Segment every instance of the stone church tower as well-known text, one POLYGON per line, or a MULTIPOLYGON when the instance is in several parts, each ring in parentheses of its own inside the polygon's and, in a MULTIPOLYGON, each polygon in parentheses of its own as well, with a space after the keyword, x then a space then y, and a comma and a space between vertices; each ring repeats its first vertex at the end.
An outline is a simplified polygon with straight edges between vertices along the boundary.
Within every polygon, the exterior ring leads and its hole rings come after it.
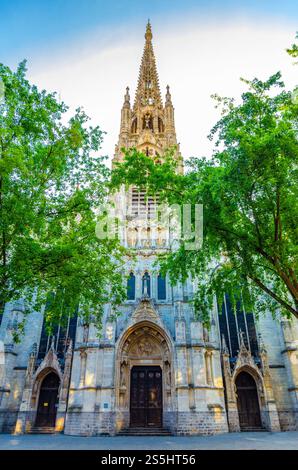
POLYGON ((150 23, 148 23, 146 29, 144 50, 140 68, 137 88, 133 108, 130 102, 129 88, 127 87, 121 112, 121 119, 119 140, 115 150, 115 155, 113 163, 122 161, 123 155, 120 149, 135 147, 139 150, 151 156, 158 162, 166 149, 175 146, 177 149, 176 156, 180 164, 180 171, 182 163, 177 142, 174 119, 174 110, 168 85, 165 100, 165 105, 163 106, 160 90, 158 76, 152 42, 152 33, 150 23))
MULTIPOLYGON (((136 258, 128 259, 126 272, 128 301, 121 308, 122 314, 115 322, 108 307, 105 322, 105 340, 97 345, 95 335, 89 327, 88 338, 74 354, 73 372, 70 391, 65 433, 78 433, 78 428, 87 430, 96 424, 91 432, 146 432, 161 433, 166 431, 187 433, 199 428, 207 432, 223 432, 228 430, 225 409, 219 345, 214 329, 208 333, 194 318, 192 310, 188 302, 192 294, 192 283, 172 287, 166 278, 162 277, 155 265, 157 254, 168 249, 170 236, 166 228, 159 225, 154 217, 157 201, 132 187, 127 191, 123 188, 114 198, 115 207, 127 208, 127 219, 122 234, 122 243, 133 250, 136 258), (78 375, 79 370, 83 371, 83 378, 78 375)), ((121 112, 120 134, 113 161, 114 166, 123 159, 122 149, 134 147, 152 157, 157 164, 162 160, 166 149, 173 147, 178 166, 178 171, 182 171, 182 160, 177 143, 174 119, 174 110, 168 86, 164 105, 162 100, 152 43, 152 29, 148 22, 145 35, 145 43, 134 103, 131 107, 129 91, 127 87, 121 112)))
MULTIPOLYGON (((12 340, 12 332, 23 315, 23 303, 8 304, 0 321, 0 432, 62 432, 73 435, 128 434, 211 434, 232 431, 260 429, 275 430, 295 430, 298 423, 298 321, 274 320, 270 312, 257 321, 253 313, 246 312, 242 302, 234 313, 227 295, 222 306, 215 299, 211 317, 211 329, 207 331, 195 317, 191 302, 194 286, 192 281, 171 285, 167 277, 162 276, 156 264, 156 255, 168 249, 171 238, 169 231, 155 220, 156 198, 146 198, 144 193, 132 187, 128 191, 123 188, 113 197, 117 210, 125 209, 126 224, 121 233, 122 243, 131 249, 135 256, 127 258, 123 282, 127 284, 127 299, 119 308, 121 315, 115 317, 110 305, 105 306, 102 337, 98 337, 95 325, 82 323, 76 316, 70 318, 66 327, 57 327, 54 336, 49 339, 44 327, 43 312, 31 312, 21 343, 16 346, 12 340)), ((164 105, 161 97, 153 48, 151 27, 148 22, 145 35, 145 44, 133 107, 127 87, 121 112, 120 134, 112 165, 123 160, 123 148, 135 147, 153 158, 157 164, 162 160, 166 150, 172 147, 177 163, 177 171, 183 172, 183 164, 176 138, 173 106, 170 92, 167 86, 164 105)))

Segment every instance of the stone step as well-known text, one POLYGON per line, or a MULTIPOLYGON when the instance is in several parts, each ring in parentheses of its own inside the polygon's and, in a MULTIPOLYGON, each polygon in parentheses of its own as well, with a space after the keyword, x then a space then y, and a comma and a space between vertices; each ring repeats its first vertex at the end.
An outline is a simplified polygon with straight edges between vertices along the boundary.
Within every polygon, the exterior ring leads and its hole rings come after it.
POLYGON ((54 434, 56 432, 54 427, 33 427, 26 433, 29 434, 54 434))
POLYGON ((126 428, 121 430, 118 434, 118 435, 127 436, 131 435, 132 436, 151 436, 149 435, 156 436, 170 436, 171 434, 169 430, 165 428, 136 427, 134 428, 126 428))
POLYGON ((266 429, 258 427, 243 427, 241 430, 241 432, 265 432, 266 430, 266 429))

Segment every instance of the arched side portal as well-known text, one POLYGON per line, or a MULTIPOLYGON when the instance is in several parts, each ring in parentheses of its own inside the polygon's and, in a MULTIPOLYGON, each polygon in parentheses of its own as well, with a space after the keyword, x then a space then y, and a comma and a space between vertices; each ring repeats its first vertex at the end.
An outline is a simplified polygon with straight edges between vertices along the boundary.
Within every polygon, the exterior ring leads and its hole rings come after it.
POLYGON ((58 376, 55 372, 49 372, 43 379, 40 387, 35 426, 40 427, 55 427, 56 418, 57 414, 57 409, 59 397, 59 392, 60 380, 58 376))
POLYGON ((129 426, 154 426, 158 427, 165 424, 167 413, 173 411, 173 362, 172 345, 167 335, 161 327, 149 321, 140 321, 127 330, 120 340, 117 348, 116 371, 116 408, 121 417, 117 423, 117 430, 129 426))
POLYGON ((241 371, 237 376, 235 380, 236 391, 237 399, 237 404, 239 419, 240 430, 243 431, 257 429, 262 429, 261 418, 259 400, 257 388, 256 383, 252 375, 246 371, 241 371))

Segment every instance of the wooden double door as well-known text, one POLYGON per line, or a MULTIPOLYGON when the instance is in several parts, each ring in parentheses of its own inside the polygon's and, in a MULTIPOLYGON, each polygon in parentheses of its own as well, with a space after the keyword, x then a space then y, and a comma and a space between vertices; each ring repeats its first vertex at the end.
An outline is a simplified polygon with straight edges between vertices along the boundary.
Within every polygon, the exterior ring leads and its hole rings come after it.
POLYGON ((162 427, 162 369, 158 366, 134 366, 131 371, 130 404, 130 427, 162 427))
POLYGON ((256 387, 256 383, 253 377, 249 373, 245 372, 241 372, 236 378, 237 398, 237 402, 239 418, 240 429, 244 431, 247 430, 260 429, 262 428, 259 404, 257 388, 256 387))

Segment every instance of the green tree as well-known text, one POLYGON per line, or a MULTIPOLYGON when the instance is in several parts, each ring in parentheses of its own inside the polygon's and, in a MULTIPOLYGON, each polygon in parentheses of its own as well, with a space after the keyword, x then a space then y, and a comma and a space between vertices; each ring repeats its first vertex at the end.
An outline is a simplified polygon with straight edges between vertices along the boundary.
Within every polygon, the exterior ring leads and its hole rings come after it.
POLYGON ((256 79, 246 83, 249 89, 242 96, 240 104, 236 105, 233 99, 214 97, 222 110, 222 117, 211 131, 210 138, 217 141, 212 159, 194 158, 187 163, 188 169, 183 176, 175 172, 175 162, 170 153, 162 165, 156 165, 153 160, 133 149, 126 154, 125 161, 115 169, 112 178, 112 187, 116 188, 123 184, 133 184, 147 190, 148 194, 159 193, 161 199, 169 204, 203 203, 203 248, 196 250, 186 250, 186 240, 181 240, 180 247, 163 256, 160 260, 164 271, 169 271, 173 283, 178 279, 185 280, 189 274, 197 279, 197 290, 194 300, 195 306, 203 321, 208 323, 210 309, 215 293, 220 301, 227 292, 235 303, 242 297, 247 310, 254 309, 256 315, 267 308, 274 312, 278 309, 285 315, 298 317, 297 248, 297 204, 298 107, 293 102, 291 93, 285 92, 279 72, 264 82, 256 79))
POLYGON ((93 128, 88 125, 88 118, 80 108, 66 123, 67 106, 57 101, 56 95, 39 90, 26 79, 26 63, 22 62, 15 73, 6 66, 0 64, 0 76, 5 94, 0 103, 0 301, 2 311, 6 302, 22 297, 29 308, 40 308, 50 293, 55 293, 55 301, 48 302, 46 317, 49 325, 63 321, 70 312, 74 312, 79 304, 79 313, 88 321, 91 313, 99 326, 103 304, 109 300, 116 306, 124 295, 121 278, 122 250, 116 239, 99 240, 96 236, 95 229, 98 218, 97 207, 106 200, 109 172, 103 160, 98 154, 102 140, 102 133, 98 127, 93 128))
MULTIPOLYGON (((289 55, 295 58, 297 58, 298 56, 298 45, 294 43, 291 47, 286 50, 289 55)), ((296 39, 298 39, 298 31, 296 34, 296 39)))

